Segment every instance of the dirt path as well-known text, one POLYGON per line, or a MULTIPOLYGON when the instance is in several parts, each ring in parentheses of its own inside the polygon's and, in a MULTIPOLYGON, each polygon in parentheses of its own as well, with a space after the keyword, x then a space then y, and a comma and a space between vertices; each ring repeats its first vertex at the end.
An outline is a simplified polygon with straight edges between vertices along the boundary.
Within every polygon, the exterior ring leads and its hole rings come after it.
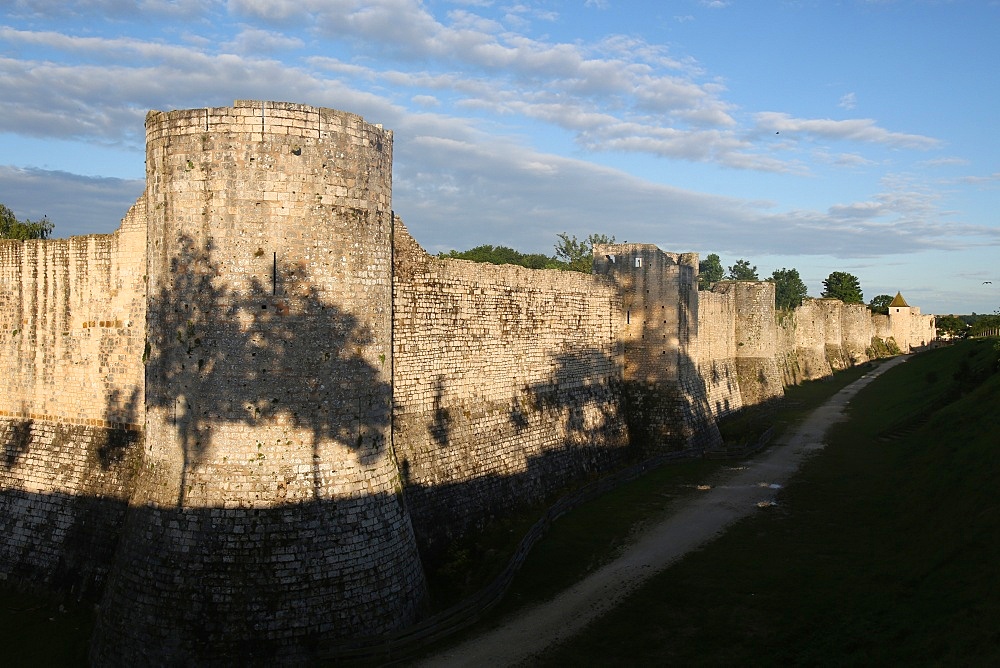
POLYGON ((550 600, 530 608, 500 627, 442 652, 420 664, 427 666, 512 666, 530 664, 533 656, 552 645, 572 637, 593 620, 611 609, 652 575, 663 570, 689 552, 711 541, 735 521, 772 502, 777 490, 795 473, 804 458, 824 446, 823 438, 830 425, 841 418, 848 402, 860 389, 886 370, 904 361, 905 357, 897 357, 883 364, 839 392, 809 416, 804 423, 730 477, 681 506, 657 525, 652 526, 618 558, 550 600))

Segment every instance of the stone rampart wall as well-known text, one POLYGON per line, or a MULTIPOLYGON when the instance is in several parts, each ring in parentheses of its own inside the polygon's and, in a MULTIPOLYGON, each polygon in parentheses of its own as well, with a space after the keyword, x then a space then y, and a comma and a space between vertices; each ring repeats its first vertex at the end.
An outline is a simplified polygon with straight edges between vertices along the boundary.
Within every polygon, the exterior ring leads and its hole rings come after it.
POLYGON ((4 390, 0 395, 0 441, 3 445, 0 481, 0 579, 12 578, 91 598, 98 596, 110 568, 126 506, 135 484, 142 449, 145 319, 145 200, 137 202, 114 234, 34 241, 0 241, 0 367, 4 376, 4 390))
POLYGON ((781 396, 785 384, 828 375, 831 369, 863 360, 871 334, 920 342, 933 336, 932 316, 866 318, 864 310, 816 299, 775 320, 773 283, 725 282, 700 296, 695 289, 698 257, 640 244, 609 245, 590 275, 430 258, 392 215, 392 133, 353 114, 289 103, 238 101, 233 106, 147 114, 147 188, 115 234, 30 242, 0 241, 0 369, 6 377, 0 400, 0 576, 92 598, 104 593, 91 658, 95 664, 318 662, 325 644, 391 632, 416 620, 427 598, 417 544, 434 551, 454 536, 639 452, 718 446, 717 417, 781 396))
POLYGON ((820 305, 819 300, 807 299, 793 311, 780 313, 778 317, 778 360, 782 370, 785 385, 791 385, 831 375, 832 371, 826 351, 826 334, 825 330, 826 314, 820 305))
POLYGON ((539 500, 576 477, 604 469, 625 456, 628 440, 621 401, 622 364, 618 345, 621 315, 621 297, 600 277, 571 272, 535 270, 429 257, 397 222, 395 250, 394 447, 420 543, 432 549, 444 538, 483 524, 512 507, 539 500))
POLYGON ((716 418, 722 418, 743 408, 743 402, 739 386, 736 363, 736 308, 734 296, 731 292, 700 291, 699 295, 697 351, 695 355, 699 375, 705 384, 708 402, 716 418))
POLYGON ((651 244, 622 243, 597 245, 594 249, 593 272, 607 280, 621 296, 622 302, 620 341, 624 363, 625 397, 631 441, 646 452, 663 452, 716 446, 721 439, 707 399, 707 391, 696 367, 698 328, 697 255, 666 252, 651 244))
POLYGON ((20 586, 39 587, 92 601, 99 599, 118 545, 129 499, 135 486, 142 455, 142 435, 140 431, 118 427, 105 427, 44 420, 0 418, 0 441, 4 448, 0 476, 0 581, 9 581, 20 586))
POLYGON ((863 304, 844 304, 842 308, 841 328, 842 332, 842 351, 849 366, 855 366, 869 361, 875 329, 871 311, 863 304))
POLYGON ((4 392, 0 393, 0 417, 41 420, 92 426, 124 424, 137 428, 142 422, 143 367, 142 358, 145 333, 145 213, 143 200, 132 207, 118 232, 108 235, 90 235, 66 239, 23 241, 0 240, 0 366, 4 371, 4 392))
POLYGON ((769 282, 734 281, 717 283, 712 290, 734 293, 736 320, 735 326, 737 375, 744 405, 757 405, 783 396, 784 386, 777 362, 777 336, 775 318, 774 284, 769 282))
POLYGON ((936 337, 936 318, 932 315, 921 315, 919 307, 911 307, 911 327, 909 337, 910 347, 922 347, 930 344, 936 337))

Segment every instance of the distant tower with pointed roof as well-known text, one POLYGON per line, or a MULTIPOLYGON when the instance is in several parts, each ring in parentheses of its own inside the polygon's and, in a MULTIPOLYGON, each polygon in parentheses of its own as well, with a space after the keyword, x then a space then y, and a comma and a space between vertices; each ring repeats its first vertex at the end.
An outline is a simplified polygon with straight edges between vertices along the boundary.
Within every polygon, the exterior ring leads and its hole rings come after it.
POLYGON ((919 347, 929 344, 935 336, 935 320, 933 316, 921 316, 919 307, 910 307, 899 291, 889 305, 889 323, 892 336, 901 352, 908 353, 915 347, 919 347))

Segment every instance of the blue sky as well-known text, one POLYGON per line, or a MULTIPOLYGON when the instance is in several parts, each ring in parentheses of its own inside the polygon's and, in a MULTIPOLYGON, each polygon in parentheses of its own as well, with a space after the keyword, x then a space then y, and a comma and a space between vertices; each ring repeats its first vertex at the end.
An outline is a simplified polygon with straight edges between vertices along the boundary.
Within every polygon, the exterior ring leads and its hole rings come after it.
POLYGON ((351 111, 395 131, 393 205, 419 242, 432 253, 486 243, 551 254, 557 233, 602 233, 676 252, 719 253, 725 266, 747 258, 764 278, 776 269, 796 267, 814 297, 831 271, 847 271, 859 277, 866 298, 899 292, 926 313, 993 313, 1000 307, 1000 131, 1000 1, 860 0, 619 2, 610 0, 532 2, 379 0, 4 0, 0 17, 0 200, 23 218, 50 217, 59 236, 113 231, 144 187, 144 116, 147 111, 229 105, 237 98, 290 101, 351 111))

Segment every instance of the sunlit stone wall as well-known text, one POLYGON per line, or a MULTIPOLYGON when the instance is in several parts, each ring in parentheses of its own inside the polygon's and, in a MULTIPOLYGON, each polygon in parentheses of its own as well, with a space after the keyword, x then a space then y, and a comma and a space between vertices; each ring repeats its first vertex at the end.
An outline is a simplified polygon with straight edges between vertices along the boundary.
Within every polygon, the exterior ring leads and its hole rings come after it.
POLYGON ((144 383, 142 358, 145 330, 145 207, 142 199, 129 212, 116 233, 54 240, 0 241, 0 369, 3 375, 0 409, 0 580, 53 589, 88 598, 98 597, 108 571, 141 457, 144 383))
POLYGON ((698 328, 697 254, 668 253, 651 244, 603 244, 594 248, 594 272, 608 280, 622 296, 624 321, 621 335, 628 420, 632 440, 646 452, 676 451, 716 446, 720 438, 709 404, 706 385, 697 368, 698 328))
POLYGON ((261 662, 279 654, 284 662, 309 660, 325 643, 388 632, 414 622, 424 594, 422 571, 391 448, 391 176, 392 134, 352 114, 294 104, 239 101, 231 108, 152 112, 147 115, 148 301, 146 456, 95 635, 91 658, 100 663, 147 664, 167 655, 176 664, 261 662))
POLYGON ((573 479, 603 470, 626 454, 628 440, 621 402, 621 362, 618 343, 621 325, 621 299, 601 277, 575 273, 429 258, 398 221, 396 230, 395 369, 395 449, 417 531, 424 546, 432 551, 453 535, 484 524, 511 508, 541 500, 573 479))
POLYGON ((704 290, 699 292, 698 329, 698 344, 697 357, 699 374, 705 383, 708 402, 716 418, 722 418, 744 408, 739 386, 736 362, 736 320, 734 295, 730 292, 718 292, 704 290))

